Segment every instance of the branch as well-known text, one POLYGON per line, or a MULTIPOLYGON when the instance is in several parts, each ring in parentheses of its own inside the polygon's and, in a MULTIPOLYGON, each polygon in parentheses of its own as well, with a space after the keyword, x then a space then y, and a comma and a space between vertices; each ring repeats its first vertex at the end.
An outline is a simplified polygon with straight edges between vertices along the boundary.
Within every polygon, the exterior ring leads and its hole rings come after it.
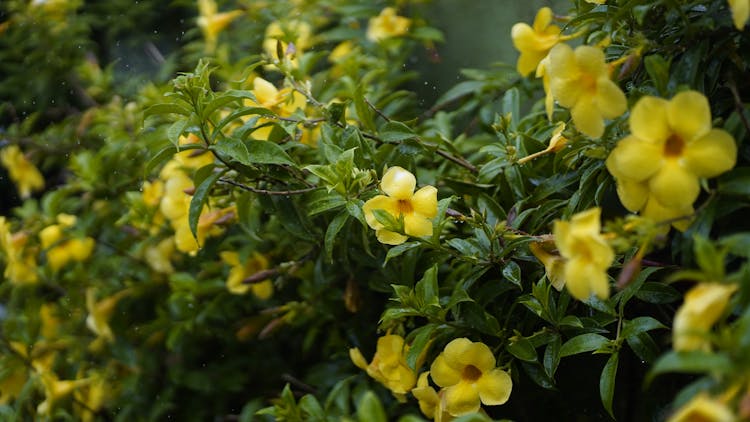
POLYGON ((308 188, 293 190, 283 190, 279 191, 262 189, 252 187, 229 179, 221 178, 220 177, 219 182, 235 186, 247 191, 259 194, 270 195, 295 195, 302 194, 313 191, 320 188, 317 186, 312 186, 308 188))

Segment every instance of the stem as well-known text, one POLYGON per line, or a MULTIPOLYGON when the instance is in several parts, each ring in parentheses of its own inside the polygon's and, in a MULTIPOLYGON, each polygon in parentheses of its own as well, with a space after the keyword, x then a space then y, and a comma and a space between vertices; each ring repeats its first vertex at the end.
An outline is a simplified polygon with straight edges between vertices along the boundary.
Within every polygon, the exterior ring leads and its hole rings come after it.
POLYGON ((256 188, 234 181, 230 179, 220 178, 219 182, 235 186, 247 191, 259 194, 270 195, 295 195, 302 194, 313 191, 320 188, 317 186, 312 186, 307 188, 294 190, 285 190, 279 191, 262 189, 256 188))

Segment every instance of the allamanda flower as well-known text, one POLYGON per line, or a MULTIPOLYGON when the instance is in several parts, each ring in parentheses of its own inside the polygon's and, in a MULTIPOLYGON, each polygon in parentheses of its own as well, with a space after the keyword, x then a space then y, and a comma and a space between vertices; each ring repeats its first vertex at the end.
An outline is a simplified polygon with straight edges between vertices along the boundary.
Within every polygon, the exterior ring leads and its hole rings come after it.
POLYGON ((0 162, 8 171, 10 179, 14 182, 17 187, 20 196, 25 199, 29 197, 33 191, 38 191, 44 189, 44 181, 43 177, 37 168, 26 158, 17 145, 11 145, 4 148, 0 151, 0 162))
POLYGON ((390 38, 401 36, 407 34, 411 23, 410 19, 396 14, 396 10, 391 7, 385 7, 379 15, 370 19, 366 35, 369 40, 377 42, 390 38))
POLYGON ((405 401, 405 396, 415 385, 417 378, 415 372, 406 364, 406 354, 410 347, 404 344, 404 340, 400 335, 389 334, 378 338, 376 352, 371 362, 368 364, 358 348, 349 349, 350 360, 358 367, 366 371, 368 375, 388 388, 400 402, 405 401))
POLYGON ((278 44, 280 41, 282 53, 290 57, 290 62, 293 67, 298 67, 298 61, 296 57, 312 45, 312 28, 308 23, 296 20, 291 20, 283 25, 278 22, 272 22, 266 29, 265 38, 263 42, 263 49, 268 56, 277 61, 281 61, 284 57, 279 57, 278 52, 278 44))
POLYGON ((373 197, 365 203, 363 209, 367 223, 371 228, 375 229, 378 240, 383 244, 397 245, 406 241, 409 236, 421 237, 431 235, 433 230, 433 225, 431 219, 437 215, 437 189, 432 186, 425 186, 415 192, 416 180, 413 174, 397 165, 388 169, 381 180, 381 188, 386 194, 373 197), (375 217, 373 210, 383 210, 396 219, 403 217, 404 223, 404 235, 385 229, 383 224, 375 217))
POLYGON ((5 254, 5 264, 4 277, 11 282, 17 284, 35 284, 38 280, 38 276, 36 271, 37 263, 34 250, 27 247, 29 236, 26 232, 21 231, 16 233, 11 232, 10 225, 3 216, 0 216, 0 250, 5 254))
MULTIPOLYGON (((273 84, 262 78, 256 77, 253 81, 253 87, 252 91, 257 101, 245 100, 244 105, 248 107, 261 107, 266 108, 280 117, 290 117, 292 113, 298 109, 303 109, 306 105, 306 98, 302 93, 287 87, 280 90, 276 88, 273 84)), ((270 123, 274 120, 266 117, 258 117, 256 124, 257 129, 252 132, 252 138, 259 140, 267 140, 272 130, 270 123)))
POLYGON ((551 24, 553 13, 551 9, 547 7, 543 7, 537 12, 532 27, 525 23, 516 23, 511 30, 511 36, 514 47, 521 53, 517 63, 517 70, 522 76, 526 76, 536 69, 540 63, 547 55, 552 47, 558 43, 561 39, 560 34, 561 30, 558 26, 551 24))
POLYGON ((239 253, 232 251, 225 251, 220 254, 222 261, 231 266, 230 272, 226 282, 227 289, 232 293, 238 295, 242 295, 250 291, 257 297, 262 300, 270 298, 273 293, 273 284, 271 280, 267 279, 254 283, 245 284, 243 281, 250 276, 268 268, 268 260, 262 255, 254 252, 241 263, 239 253))
POLYGON ((709 397, 706 393, 700 393, 695 396, 685 405, 677 410, 666 422, 692 422, 696 421, 707 422, 735 422, 737 419, 727 405, 717 399, 709 397))
POLYGON ((453 340, 445 346, 444 350, 433 362, 430 369, 431 378, 436 384, 444 389, 442 393, 445 401, 445 409, 451 416, 458 416, 479 411, 481 405, 502 405, 509 399, 512 387, 512 381, 510 375, 503 370, 495 367, 497 361, 488 346, 480 342, 473 342, 466 338, 459 338, 453 340))
POLYGON ((600 233, 600 208, 593 208, 575 215, 568 221, 555 220, 553 230, 555 242, 561 255, 565 260, 563 272, 563 277, 568 290, 572 296, 580 300, 587 300, 593 293, 600 298, 605 299, 609 297, 609 286, 608 277, 606 272, 614 259, 614 253, 612 249, 600 233))
POLYGON ((750 19, 750 0, 728 0, 728 3, 731 10, 734 26, 739 30, 743 30, 745 25, 747 24, 748 19, 750 19))
POLYGON ((557 44, 549 51, 549 64, 545 67, 550 79, 550 89, 553 96, 561 106, 571 109, 571 117, 579 131, 593 138, 599 138, 604 133, 604 119, 612 119, 624 113, 627 108, 627 101, 625 95, 620 89, 610 78, 610 72, 602 49, 590 46, 579 46, 574 50, 566 44, 557 44))
POLYGON ((673 325, 673 349, 677 351, 710 350, 709 331, 718 320, 724 312, 732 295, 737 289, 737 285, 732 284, 708 283, 699 283, 685 294, 684 302, 675 314, 673 325))
MULTIPOLYGON (((685 91, 676 95, 670 100, 647 96, 640 99, 633 109, 629 119, 631 134, 620 141, 607 159, 607 168, 617 181, 619 196, 625 207, 632 211, 643 210, 651 200, 659 203, 651 206, 674 210, 690 211, 700 192, 699 179, 714 177, 732 168, 736 162, 737 148, 732 136, 724 130, 712 128, 710 108, 705 95, 695 91, 685 91)), ((647 218, 653 211, 644 213, 647 218)))
POLYGON ((197 20, 197 24, 202 30, 206 43, 206 52, 211 53, 215 50, 219 34, 222 31, 235 19, 244 13, 240 10, 235 10, 227 12, 218 13, 218 8, 215 0, 198 0, 198 4, 200 15, 197 20))
POLYGON ((421 373, 418 379, 416 387, 411 390, 412 394, 418 401, 421 412, 427 417, 437 422, 451 421, 453 418, 445 409, 445 404, 443 397, 444 389, 437 393, 434 388, 429 385, 429 371, 421 373))
POLYGON ((92 237, 74 238, 67 238, 64 233, 65 229, 72 227, 76 222, 76 217, 68 214, 58 214, 57 219, 58 223, 50 225, 41 230, 39 234, 40 242, 42 247, 46 252, 47 262, 54 272, 67 265, 70 261, 81 262, 87 260, 93 251, 95 246, 95 241, 92 237))

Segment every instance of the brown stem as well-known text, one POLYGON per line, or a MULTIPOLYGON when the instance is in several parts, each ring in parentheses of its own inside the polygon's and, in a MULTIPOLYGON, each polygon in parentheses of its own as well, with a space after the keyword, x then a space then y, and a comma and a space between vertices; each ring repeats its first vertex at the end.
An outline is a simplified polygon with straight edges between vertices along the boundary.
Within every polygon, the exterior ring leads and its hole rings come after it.
POLYGON ((219 182, 235 186, 247 191, 259 194, 270 195, 293 195, 302 194, 313 191, 320 188, 316 186, 312 186, 307 188, 294 190, 286 190, 278 191, 255 188, 232 180, 223 178, 219 178, 219 182))

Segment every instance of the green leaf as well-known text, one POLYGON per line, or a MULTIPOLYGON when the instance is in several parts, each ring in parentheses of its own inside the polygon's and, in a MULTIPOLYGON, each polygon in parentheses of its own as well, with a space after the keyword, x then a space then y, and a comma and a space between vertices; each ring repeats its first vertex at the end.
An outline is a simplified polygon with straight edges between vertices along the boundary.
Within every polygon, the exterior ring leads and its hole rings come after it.
POLYGON ((143 114, 144 120, 148 117, 153 115, 164 114, 178 114, 188 116, 191 114, 191 111, 184 107, 180 105, 173 103, 163 103, 159 104, 156 104, 149 107, 145 110, 143 114))
POLYGON ((211 146, 211 149, 227 159, 232 159, 244 165, 250 166, 256 164, 262 164, 295 165, 286 152, 278 145, 272 142, 264 141, 252 141, 244 142, 237 138, 226 138, 211 146))
MULTIPOLYGON (((646 70, 660 95, 665 96, 667 95, 666 88, 669 78, 669 74, 670 62, 658 54, 652 54, 644 57, 644 63, 646 70)), ((652 6, 645 6, 649 8, 652 6)))
POLYGON ((618 367, 619 358, 619 353, 613 353, 609 358, 602 371, 599 385, 600 397, 604 407, 612 418, 614 418, 612 407, 615 387, 616 375, 618 367))
POLYGON ((646 378, 647 383, 651 381, 657 375, 670 372, 693 373, 714 373, 718 374, 727 373, 733 370, 734 366, 730 359, 725 353, 717 352, 691 351, 683 352, 670 351, 663 355, 655 362, 646 378))
POLYGON ((643 333, 651 330, 660 329, 666 329, 667 327, 652 317, 645 316, 639 317, 624 322, 620 337, 626 339, 629 337, 643 333))
POLYGON ((325 254, 328 261, 331 263, 333 262, 332 254, 335 241, 338 234, 347 222, 350 216, 348 212, 344 210, 337 215, 331 222, 328 227, 325 234, 324 243, 325 254))
POLYGON ((426 271, 422 279, 416 283, 415 290, 417 301, 425 307, 433 305, 439 306, 438 276, 438 267, 436 263, 426 271))
POLYGON ((510 339, 510 343, 507 345, 506 350, 518 359, 529 362, 536 362, 538 359, 537 353, 533 345, 527 338, 520 336, 515 336, 510 339))
POLYGON ((364 204, 362 200, 348 200, 346 203, 346 208, 350 215, 355 218, 366 228, 368 227, 362 208, 364 204))
POLYGON ((167 136, 169 140, 173 145, 179 149, 179 138, 182 134, 189 123, 189 119, 179 119, 172 124, 167 130, 167 136))
POLYGON ((406 358, 407 365, 416 372, 419 368, 417 365, 420 357, 424 357, 427 350, 425 349, 429 344, 434 332, 439 326, 438 324, 430 323, 415 330, 411 333, 416 333, 414 338, 407 353, 406 358))
POLYGON ((645 282, 639 291, 635 295, 636 297, 645 302, 657 304, 664 304, 674 302, 681 299, 682 295, 672 286, 659 282, 645 282))
POLYGON ((518 88, 515 87, 508 90, 503 97, 502 102, 502 110, 504 115, 511 114, 511 123, 510 128, 514 130, 517 126, 520 119, 520 94, 518 88))
POLYGON ((211 175, 205 178, 196 189, 191 200, 189 208, 189 225, 193 235, 197 240, 197 228, 200 215, 204 205, 208 199, 209 193, 212 187, 215 183, 224 173, 223 171, 211 173, 211 175))
POLYGON ((388 262, 390 260, 401 255, 409 250, 417 248, 421 244, 417 240, 412 242, 407 242, 390 248, 388 252, 384 261, 383 266, 385 266, 388 262))
POLYGON ((655 360, 659 353, 659 348, 649 334, 644 332, 627 337, 626 341, 635 354, 641 359, 643 363, 649 363, 649 364, 655 360))
POLYGON ((364 97, 364 89, 362 84, 357 86, 353 96, 355 109, 358 118, 364 128, 370 131, 375 131, 375 125, 373 119, 372 113, 369 107, 366 103, 364 97))
POLYGON ((230 161, 235 161, 245 165, 252 165, 250 155, 247 147, 241 139, 235 138, 225 138, 215 144, 210 146, 210 149, 219 155, 222 159, 230 161))
POLYGON ((381 403, 376 394, 368 390, 363 395, 357 404, 357 417, 359 422, 387 422, 385 411, 381 403))
POLYGON ((503 277, 520 288, 522 289, 521 282, 521 270, 518 264, 514 261, 509 261, 505 266, 502 271, 503 277))
POLYGON ((150 174, 152 170, 173 157, 177 150, 174 146, 167 146, 161 150, 150 159, 147 163, 144 168, 144 177, 146 177, 150 174))
POLYGON ((548 377, 552 379, 554 378, 555 373, 560 361, 561 339, 559 335, 555 335, 554 339, 548 343, 544 353, 543 360, 543 365, 548 377))
POLYGON ((698 266, 706 273, 707 278, 711 279, 720 280, 724 278, 724 268, 725 254, 717 249, 713 242, 697 234, 693 236, 695 257, 698 266))
POLYGON ((610 342, 610 340, 600 334, 592 333, 587 333, 572 338, 563 344, 560 350, 560 356, 564 357, 581 353, 594 351, 599 349, 610 342))
POLYGON ((402 122, 394 121, 389 121, 379 130, 379 136, 381 140, 387 143, 397 143, 409 139, 416 138, 417 136, 411 128, 402 122))
POLYGON ((305 420, 312 421, 326 421, 325 414, 319 402, 314 396, 310 394, 305 394, 299 401, 299 408, 303 413, 302 417, 305 417, 305 420))
POLYGON ((750 197, 750 167, 738 167, 721 176, 718 180, 718 184, 717 189, 719 193, 723 194, 740 196, 746 198, 750 197))

